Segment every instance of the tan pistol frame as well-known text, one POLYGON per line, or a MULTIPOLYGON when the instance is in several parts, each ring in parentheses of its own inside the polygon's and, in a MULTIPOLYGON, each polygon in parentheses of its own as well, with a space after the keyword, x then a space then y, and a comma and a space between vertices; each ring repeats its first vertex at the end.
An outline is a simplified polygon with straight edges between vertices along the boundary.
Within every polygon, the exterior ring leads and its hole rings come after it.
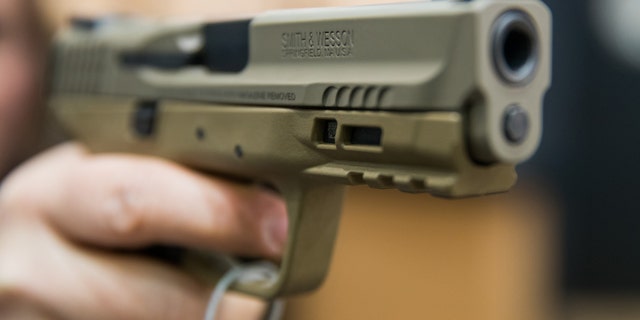
POLYGON ((303 9, 269 12, 254 18, 248 25, 248 59, 240 71, 216 72, 196 64, 174 66, 128 65, 121 60, 124 54, 143 52, 141 60, 157 58, 156 53, 175 58, 179 65, 190 52, 178 43, 190 38, 201 44, 203 24, 154 23, 118 20, 90 30, 70 29, 57 37, 50 104, 69 133, 97 152, 129 152, 163 157, 200 170, 244 178, 273 185, 286 199, 289 217, 289 238, 276 282, 236 282, 236 290, 267 298, 298 293, 317 288, 327 272, 339 220, 343 185, 366 184, 375 188, 395 188, 409 192, 426 192, 443 197, 462 197, 507 191, 515 182, 514 164, 527 159, 536 149, 541 133, 541 103, 550 80, 550 13, 540 1, 481 0, 468 2, 444 1, 344 8, 303 9))

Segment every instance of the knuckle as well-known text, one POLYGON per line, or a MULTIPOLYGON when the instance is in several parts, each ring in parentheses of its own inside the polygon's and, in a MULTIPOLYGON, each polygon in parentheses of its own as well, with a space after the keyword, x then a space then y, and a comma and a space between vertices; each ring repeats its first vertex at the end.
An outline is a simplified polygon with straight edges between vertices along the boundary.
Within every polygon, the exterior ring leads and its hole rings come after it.
POLYGON ((129 181, 121 181, 112 189, 108 193, 105 203, 105 209, 106 224, 112 233, 117 236, 129 237, 136 236, 140 232, 144 225, 145 211, 145 207, 141 202, 139 189, 136 184, 129 181))
POLYGON ((111 238, 116 239, 121 236, 135 235, 142 226, 144 212, 139 200, 140 189, 138 179, 137 172, 109 159, 93 158, 82 163, 69 174, 62 201, 68 204, 61 207, 67 207, 74 212, 70 215, 82 217, 87 212, 97 220, 100 230, 111 238))

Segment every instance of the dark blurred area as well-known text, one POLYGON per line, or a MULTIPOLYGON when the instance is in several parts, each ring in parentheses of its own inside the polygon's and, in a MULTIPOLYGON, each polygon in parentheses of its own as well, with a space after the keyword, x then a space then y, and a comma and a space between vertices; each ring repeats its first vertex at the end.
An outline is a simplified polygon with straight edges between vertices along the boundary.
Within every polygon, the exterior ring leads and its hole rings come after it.
MULTIPOLYGON (((523 179, 542 180, 560 204, 563 215, 563 245, 560 252, 562 264, 562 287, 565 294, 581 293, 612 294, 640 294, 640 250, 636 249, 640 242, 640 154, 637 149, 640 144, 640 69, 627 61, 611 47, 608 37, 614 37, 602 30, 607 21, 600 21, 608 5, 622 5, 626 0, 545 0, 553 13, 553 75, 552 86, 546 97, 544 109, 544 135, 540 148, 533 159, 519 168, 523 179)), ((640 20, 640 6, 632 4, 638 0, 628 0, 629 7, 636 8, 635 16, 640 20)), ((622 31, 637 35, 639 28, 622 31)), ((640 58, 640 52, 634 53, 640 58)))

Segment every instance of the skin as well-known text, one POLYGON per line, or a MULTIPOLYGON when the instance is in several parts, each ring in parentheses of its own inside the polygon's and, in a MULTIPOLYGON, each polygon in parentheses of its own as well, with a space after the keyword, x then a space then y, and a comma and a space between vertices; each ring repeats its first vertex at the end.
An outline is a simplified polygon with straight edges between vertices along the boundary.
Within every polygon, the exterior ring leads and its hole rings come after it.
POLYGON ((30 145, 34 145, 34 140, 36 133, 34 129, 38 114, 36 104, 40 83, 42 66, 39 62, 43 60, 41 56, 42 51, 34 37, 33 25, 24 21, 28 17, 25 4, 17 5, 18 1, 12 0, 0 0, 0 69, 3 73, 0 77, 0 177, 25 155, 30 145))
MULTIPOLYGON (((260 188, 236 184, 201 174, 160 159, 120 154, 92 155, 79 144, 69 143, 53 148, 25 162, 3 179, 0 186, 0 319, 202 319, 212 289, 171 265, 129 252, 155 243, 203 249, 234 255, 260 256, 276 260, 281 256, 286 237, 287 221, 285 206, 280 198, 260 188)), ((3 71, 0 75, 0 177, 27 151, 19 146, 28 145, 38 111, 34 104, 34 96, 38 96, 41 74, 32 34, 25 0, 0 0, 0 67, 3 71)), ((227 294, 222 304, 218 319, 259 319, 265 311, 264 302, 235 294, 227 294)))

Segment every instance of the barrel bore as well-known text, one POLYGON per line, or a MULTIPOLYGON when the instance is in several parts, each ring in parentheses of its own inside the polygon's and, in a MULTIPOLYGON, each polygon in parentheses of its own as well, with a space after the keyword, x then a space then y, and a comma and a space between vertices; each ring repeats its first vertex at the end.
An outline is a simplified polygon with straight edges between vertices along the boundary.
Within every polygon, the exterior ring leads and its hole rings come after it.
POLYGON ((492 53, 495 70, 502 80, 512 85, 524 85, 530 82, 534 76, 539 62, 539 41, 537 33, 531 18, 526 13, 516 10, 511 10, 503 13, 496 20, 493 27, 492 53))

